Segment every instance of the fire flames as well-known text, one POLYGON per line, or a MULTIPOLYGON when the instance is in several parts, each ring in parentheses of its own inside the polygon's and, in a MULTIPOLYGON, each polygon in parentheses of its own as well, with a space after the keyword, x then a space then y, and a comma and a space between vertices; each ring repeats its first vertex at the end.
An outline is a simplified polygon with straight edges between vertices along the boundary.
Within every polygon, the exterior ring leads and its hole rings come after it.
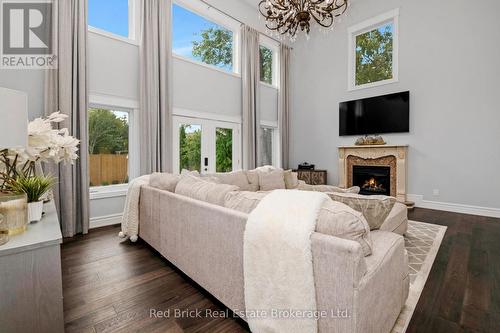
POLYGON ((385 191, 383 184, 379 183, 375 178, 371 177, 370 179, 366 180, 363 186, 362 187, 363 189, 371 191, 385 191))

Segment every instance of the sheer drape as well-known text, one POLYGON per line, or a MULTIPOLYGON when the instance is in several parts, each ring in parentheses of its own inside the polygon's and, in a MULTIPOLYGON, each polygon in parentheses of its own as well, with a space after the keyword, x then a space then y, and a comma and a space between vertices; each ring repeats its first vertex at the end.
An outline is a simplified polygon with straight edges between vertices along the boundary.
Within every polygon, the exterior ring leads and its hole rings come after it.
POLYGON ((171 25, 171 0, 141 0, 141 30, 140 59, 140 113, 139 117, 140 139, 140 174, 148 174, 155 172, 172 172, 172 78, 171 25))
POLYGON ((259 144, 260 134, 260 76, 259 64, 260 60, 259 43, 259 33, 251 27, 243 25, 241 30, 242 50, 242 61, 241 65, 242 71, 242 86, 243 138, 243 163, 244 169, 252 169, 260 165, 260 148, 259 144))
POLYGON ((87 60, 87 15, 86 0, 66 0, 58 2, 58 69, 47 71, 45 90, 45 115, 58 111, 69 116, 60 126, 69 130, 69 134, 81 140, 80 145, 79 158, 74 165, 61 163, 57 166, 47 165, 46 171, 57 178, 58 182, 54 189, 54 196, 64 237, 70 237, 80 233, 87 233, 89 226, 89 186, 88 163, 87 110, 88 103, 87 60))
POLYGON ((280 48, 280 74, 279 81, 280 79, 278 114, 279 123, 280 149, 282 168, 287 169, 289 168, 289 159, 290 115, 290 76, 291 48, 286 45, 282 44, 280 48))

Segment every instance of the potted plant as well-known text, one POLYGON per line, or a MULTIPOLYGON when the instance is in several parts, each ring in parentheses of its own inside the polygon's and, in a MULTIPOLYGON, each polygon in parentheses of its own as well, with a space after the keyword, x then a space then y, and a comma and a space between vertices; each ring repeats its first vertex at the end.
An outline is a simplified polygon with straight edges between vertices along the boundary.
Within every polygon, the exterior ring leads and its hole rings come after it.
MULTIPOLYGON (((5 192, 14 194, 9 188, 14 182, 23 178, 29 178, 39 175, 44 175, 40 172, 42 163, 69 163, 73 164, 78 157, 77 153, 80 141, 69 134, 68 128, 61 128, 69 116, 56 112, 44 118, 37 118, 28 123, 28 144, 26 148, 0 150, 0 192, 5 192)), ((11 206, 16 205, 17 209, 17 213, 8 214, 3 216, 7 221, 9 235, 11 235, 22 232, 26 229, 27 220, 26 215, 26 201, 24 191, 21 198, 23 199, 12 203, 11 206)), ((0 204, 0 214, 8 208, 10 213, 14 208, 0 204)), ((40 203, 31 206, 43 207, 40 203)), ((28 181, 23 179, 22 182, 28 181)))
POLYGON ((13 181, 9 181, 8 188, 12 192, 20 194, 24 192, 27 196, 28 204, 28 222, 37 222, 41 220, 43 211, 43 197, 52 187, 55 183, 55 179, 50 176, 33 176, 31 177, 19 177, 13 181))

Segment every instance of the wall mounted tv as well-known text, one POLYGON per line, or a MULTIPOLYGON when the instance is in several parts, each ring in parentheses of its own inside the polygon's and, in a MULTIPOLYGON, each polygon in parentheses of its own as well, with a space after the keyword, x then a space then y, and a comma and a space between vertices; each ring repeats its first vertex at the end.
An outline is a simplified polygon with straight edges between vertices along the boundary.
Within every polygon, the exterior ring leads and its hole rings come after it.
POLYGON ((389 133, 394 133, 409 132, 409 105, 410 95, 408 91, 344 102, 339 103, 339 132, 340 136, 357 135, 365 135, 389 133))

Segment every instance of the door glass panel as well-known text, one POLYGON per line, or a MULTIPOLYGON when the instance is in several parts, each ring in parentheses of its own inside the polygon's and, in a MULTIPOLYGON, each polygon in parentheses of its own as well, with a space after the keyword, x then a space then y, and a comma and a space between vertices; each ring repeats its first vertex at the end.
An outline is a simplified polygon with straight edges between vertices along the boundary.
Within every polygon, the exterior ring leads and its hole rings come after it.
POLYGON ((226 128, 222 128, 216 127, 216 172, 229 172, 233 170, 233 130, 226 128))
POLYGON ((265 127, 261 127, 261 162, 262 166, 265 165, 272 165, 273 163, 273 131, 275 131, 271 128, 265 127))
POLYGON ((180 124, 179 131, 179 154, 180 152, 179 161, 179 173, 184 169, 192 171, 201 171, 201 143, 202 129, 201 125, 187 124, 180 124))

